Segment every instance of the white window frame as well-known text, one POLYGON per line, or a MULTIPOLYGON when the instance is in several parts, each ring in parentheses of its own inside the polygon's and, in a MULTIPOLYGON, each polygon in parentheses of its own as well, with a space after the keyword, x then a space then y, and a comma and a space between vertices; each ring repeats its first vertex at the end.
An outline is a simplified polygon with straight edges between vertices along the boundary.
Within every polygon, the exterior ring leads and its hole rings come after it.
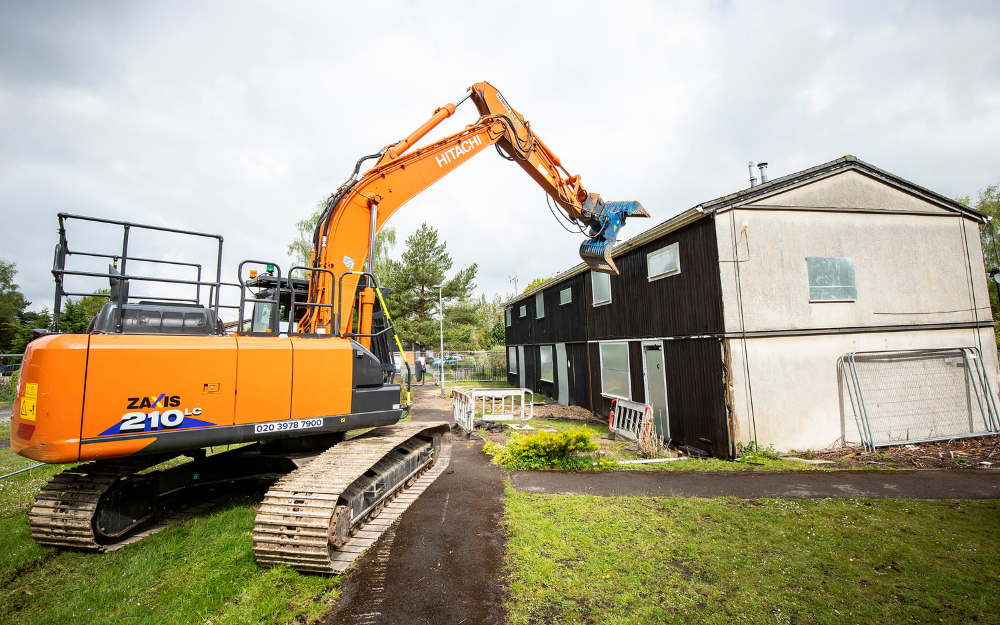
POLYGON ((679 241, 675 243, 651 252, 647 254, 647 278, 648 282, 659 280, 667 277, 679 274, 681 270, 679 251, 679 241), (656 275, 649 275, 650 260, 655 256, 666 253, 671 250, 674 251, 676 262, 676 269, 667 271, 656 275))
POLYGON ((505 317, 506 327, 510 327, 512 324, 512 311, 510 307, 506 307, 508 308, 505 308, 505 317))
POLYGON ((554 347, 551 345, 541 345, 539 348, 539 370, 540 380, 545 382, 554 383, 554 373, 555 369, 554 354, 554 347), (544 371, 545 367, 542 355, 543 350, 548 350, 549 358, 549 365, 552 374, 548 379, 544 375, 544 371))
MULTIPOLYGON (((858 293, 857 282, 857 272, 853 257, 806 257, 807 265, 807 285, 809 289, 809 303, 853 303, 857 302, 858 293), (855 298, 828 299, 813 299, 812 294, 812 285, 808 284, 809 278, 808 262, 809 258, 835 258, 845 260, 849 260, 854 274, 854 286, 855 298)), ((845 285, 837 285, 842 287, 845 285)))
POLYGON ((527 317, 526 316, 526 305, 521 305, 519 308, 519 318, 527 317))
POLYGON ((507 350, 508 362, 508 374, 518 375, 517 350, 516 346, 508 346, 507 350))
POLYGON ((569 287, 560 291, 560 306, 565 305, 572 303, 572 291, 571 287, 569 287), (564 294, 568 294, 568 297, 564 299, 564 294))
POLYGON ((592 293, 594 296, 593 307, 608 305, 612 303, 612 293, 610 275, 600 272, 591 271, 591 281, 592 293), (596 299, 596 290, 594 287, 594 274, 598 274, 603 276, 607 276, 608 284, 608 300, 599 302, 596 299))
POLYGON ((600 366, 601 390, 601 396, 609 398, 617 398, 631 401, 631 368, 630 355, 627 341, 607 341, 598 343, 598 347, 600 366), (603 353, 602 346, 607 345, 616 345, 624 345, 626 349, 627 377, 628 396, 626 397, 610 394, 604 392, 604 380, 603 353))
POLYGON ((536 319, 544 318, 545 314, 544 303, 544 291, 536 294, 535 298, 536 308, 536 319))

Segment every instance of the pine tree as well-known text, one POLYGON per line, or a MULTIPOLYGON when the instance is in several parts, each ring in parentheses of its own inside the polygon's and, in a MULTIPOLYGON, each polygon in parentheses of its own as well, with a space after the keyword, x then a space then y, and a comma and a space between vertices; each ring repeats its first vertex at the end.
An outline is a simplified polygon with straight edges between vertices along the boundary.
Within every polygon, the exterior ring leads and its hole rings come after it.
POLYGON ((433 348, 439 344, 439 285, 443 285, 440 295, 444 305, 444 320, 445 346, 449 349, 471 349, 475 347, 472 337, 476 321, 476 306, 471 297, 476 286, 474 282, 478 268, 476 264, 459 271, 450 279, 445 280, 447 272, 452 268, 453 262, 446 250, 446 242, 439 242, 437 230, 423 223, 417 231, 406 239, 406 248, 399 261, 389 263, 385 285, 393 289, 388 302, 389 310, 401 339, 433 348))

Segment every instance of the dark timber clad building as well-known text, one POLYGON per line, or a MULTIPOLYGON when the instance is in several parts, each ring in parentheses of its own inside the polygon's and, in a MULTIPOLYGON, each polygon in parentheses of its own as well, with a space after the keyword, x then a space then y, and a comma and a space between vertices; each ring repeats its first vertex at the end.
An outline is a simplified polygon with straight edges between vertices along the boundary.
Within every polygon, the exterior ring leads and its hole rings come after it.
POLYGON ((506 310, 509 383, 548 394, 564 404, 582 406, 606 418, 614 396, 651 404, 661 436, 724 457, 734 456, 736 442, 754 440, 783 449, 823 448, 839 439, 857 438, 850 415, 844 415, 835 363, 844 352, 866 349, 901 349, 964 345, 980 347, 995 385, 997 362, 978 231, 982 216, 953 201, 849 156, 696 206, 617 246, 613 254, 620 276, 592 273, 582 263, 510 301, 506 310))

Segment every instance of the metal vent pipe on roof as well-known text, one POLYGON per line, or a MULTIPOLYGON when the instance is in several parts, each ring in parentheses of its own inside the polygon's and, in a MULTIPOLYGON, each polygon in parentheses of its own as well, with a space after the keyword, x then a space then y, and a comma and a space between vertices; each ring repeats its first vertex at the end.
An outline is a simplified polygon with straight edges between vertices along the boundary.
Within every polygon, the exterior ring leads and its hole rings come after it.
POLYGON ((769 164, 766 162, 760 162, 757 166, 760 172, 761 184, 767 183, 768 181, 766 172, 766 168, 769 164))
POLYGON ((750 174, 750 186, 751 188, 755 187, 757 183, 757 179, 754 172, 754 168, 755 166, 753 161, 750 161, 748 167, 750 174))

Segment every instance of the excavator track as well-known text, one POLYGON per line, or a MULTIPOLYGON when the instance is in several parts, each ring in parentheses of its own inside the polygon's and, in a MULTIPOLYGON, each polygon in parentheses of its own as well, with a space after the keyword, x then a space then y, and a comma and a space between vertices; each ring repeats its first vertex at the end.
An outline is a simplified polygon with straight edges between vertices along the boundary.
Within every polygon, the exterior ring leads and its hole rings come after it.
POLYGON ((336 445, 300 468, 280 479, 268 492, 256 516, 253 545, 258 564, 265 567, 287 565, 299 571, 330 574, 341 573, 374 542, 397 516, 443 469, 450 454, 449 424, 437 423, 405 423, 376 429, 362 436, 336 445), (434 448, 427 454, 428 440, 434 440, 434 448), (389 503, 398 496, 398 503, 389 503))
POLYGON ((39 492, 29 513, 29 525, 32 538, 41 545, 89 551, 107 551, 110 545, 99 543, 94 529, 93 520, 102 497, 119 480, 162 462, 164 458, 152 457, 141 457, 93 462, 68 469, 54 476, 39 492))

